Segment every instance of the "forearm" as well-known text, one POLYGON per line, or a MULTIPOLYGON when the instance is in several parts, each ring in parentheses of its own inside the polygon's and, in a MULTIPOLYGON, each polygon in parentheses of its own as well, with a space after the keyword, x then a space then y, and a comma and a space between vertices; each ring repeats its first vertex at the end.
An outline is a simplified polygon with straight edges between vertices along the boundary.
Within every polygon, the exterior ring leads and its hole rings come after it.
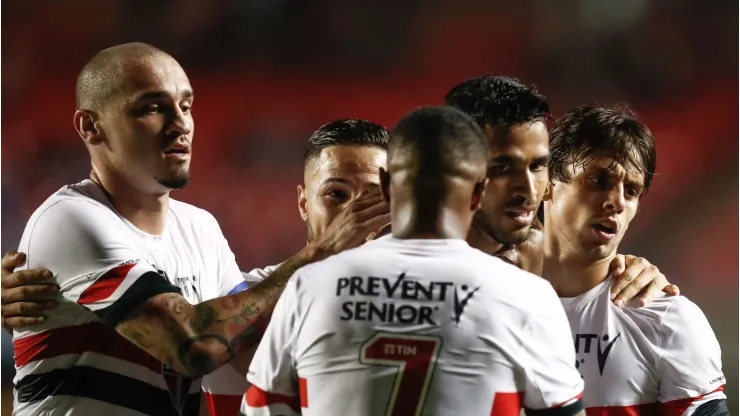
POLYGON ((268 277, 248 290, 225 297, 214 299, 192 306, 179 294, 163 294, 149 300, 116 327, 118 332, 178 372, 195 376, 209 373, 228 362, 240 351, 256 348, 274 307, 290 277, 301 267, 321 258, 317 250, 308 247, 284 262, 268 277))

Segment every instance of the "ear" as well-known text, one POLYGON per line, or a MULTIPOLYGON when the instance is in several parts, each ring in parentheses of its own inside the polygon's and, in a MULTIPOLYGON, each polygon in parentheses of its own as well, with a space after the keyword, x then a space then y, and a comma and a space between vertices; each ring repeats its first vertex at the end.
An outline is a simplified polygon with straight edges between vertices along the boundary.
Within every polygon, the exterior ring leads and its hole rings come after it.
POLYGON ((488 178, 484 178, 484 179, 476 183, 473 190, 471 205, 471 211, 476 211, 480 209, 482 205, 485 194, 485 190, 488 184, 489 180, 488 178))
POLYGON ((382 196, 386 202, 390 203, 391 200, 389 186, 390 188, 390 177, 388 172, 383 168, 379 168, 380 183, 382 196))
POLYGON ((552 198, 552 193, 554 185, 552 181, 548 181, 542 201, 550 201, 552 198))
POLYGON ((301 185, 297 185, 298 199, 298 206, 300 215, 303 221, 307 221, 308 216, 306 207, 307 201, 307 197, 305 188, 301 185))
POLYGON ((104 136, 98 125, 98 117, 93 111, 81 109, 74 112, 74 125, 76 130, 85 143, 91 145, 100 145, 104 140, 104 136))

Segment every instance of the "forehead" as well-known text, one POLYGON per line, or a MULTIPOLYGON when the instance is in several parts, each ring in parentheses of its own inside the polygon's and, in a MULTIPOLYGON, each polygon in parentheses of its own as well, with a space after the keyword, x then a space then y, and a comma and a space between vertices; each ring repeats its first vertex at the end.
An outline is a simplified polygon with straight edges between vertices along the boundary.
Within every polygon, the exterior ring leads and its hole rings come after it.
POLYGON ((608 155, 597 155, 586 158, 583 163, 575 166, 571 164, 570 168, 576 175, 580 174, 607 173, 627 181, 642 184, 644 181, 644 173, 639 170, 633 163, 627 163, 627 166, 612 157, 608 155))
POLYGON ((164 55, 156 55, 131 60, 123 63, 121 68, 120 91, 124 94, 126 101, 135 101, 152 92, 160 93, 174 97, 180 97, 192 94, 192 89, 188 78, 181 66, 171 57, 164 55))
POLYGON ((493 157, 501 156, 505 156, 523 159, 536 158, 549 155, 549 139, 546 125, 541 120, 529 123, 524 123, 505 128, 496 129, 486 128, 489 138, 489 144, 493 157))
POLYGON ((386 151, 377 147, 358 145, 338 145, 325 148, 306 167, 304 181, 319 184, 332 178, 338 178, 353 183, 379 183, 379 168, 386 168, 386 151))

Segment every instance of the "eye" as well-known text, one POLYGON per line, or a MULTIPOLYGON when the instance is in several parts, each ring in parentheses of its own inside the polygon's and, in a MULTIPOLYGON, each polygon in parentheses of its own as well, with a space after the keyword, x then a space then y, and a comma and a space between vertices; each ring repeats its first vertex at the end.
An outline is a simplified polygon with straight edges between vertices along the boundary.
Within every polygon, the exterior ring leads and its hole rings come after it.
POLYGON ((147 105, 143 107, 142 112, 146 114, 155 114, 160 111, 160 106, 157 104, 147 104, 147 105))
POLYGON ((499 175, 502 174, 506 173, 511 169, 510 165, 504 165, 494 165, 489 168, 489 176, 499 175))
POLYGON ((632 188, 628 188, 627 192, 630 197, 636 197, 640 196, 641 192, 641 190, 635 187, 630 187, 632 188))
POLYGON ((181 107, 182 112, 186 114, 187 114, 192 111, 192 105, 190 104, 183 104, 181 107))
POLYGON ((545 162, 535 162, 530 165, 530 170, 537 172, 542 170, 546 168, 547 167, 547 163, 545 162))
POLYGON ((339 200, 346 198, 347 196, 346 192, 345 192, 341 190, 333 189, 335 190, 330 190, 325 194, 329 197, 334 199, 339 200))

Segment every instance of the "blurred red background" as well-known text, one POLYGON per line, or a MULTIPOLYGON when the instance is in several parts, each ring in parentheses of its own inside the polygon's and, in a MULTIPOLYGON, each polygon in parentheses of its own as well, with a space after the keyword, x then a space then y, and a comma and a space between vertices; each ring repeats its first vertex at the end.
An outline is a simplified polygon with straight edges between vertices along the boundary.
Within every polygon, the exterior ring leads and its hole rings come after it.
MULTIPOLYGON (((647 257, 705 311, 721 342, 731 411, 737 410, 738 318, 738 3, 728 0, 630 0, 612 1, 564 0, 556 2, 521 0, 516 2, 419 0, 359 2, 324 0, 310 2, 213 0, 143 1, 38 0, 33 2, 11 0, 2 2, 2 251, 16 247, 30 213, 53 192, 88 175, 90 166, 83 146, 72 126, 76 73, 98 49, 129 41, 147 41, 173 54, 188 72, 197 97, 194 107, 196 126, 192 183, 173 196, 212 212, 219 221, 243 271, 279 262, 305 244, 305 227, 297 213, 296 187, 302 179, 302 149, 312 130, 336 118, 361 117, 391 126, 406 112, 422 104, 439 104, 449 88, 466 77, 490 71, 534 82, 551 101, 556 117, 575 104, 628 102, 655 133, 658 146, 658 174, 621 251, 647 257)), ((3 334, 3 397, 8 398, 12 372, 12 345, 3 334)))

